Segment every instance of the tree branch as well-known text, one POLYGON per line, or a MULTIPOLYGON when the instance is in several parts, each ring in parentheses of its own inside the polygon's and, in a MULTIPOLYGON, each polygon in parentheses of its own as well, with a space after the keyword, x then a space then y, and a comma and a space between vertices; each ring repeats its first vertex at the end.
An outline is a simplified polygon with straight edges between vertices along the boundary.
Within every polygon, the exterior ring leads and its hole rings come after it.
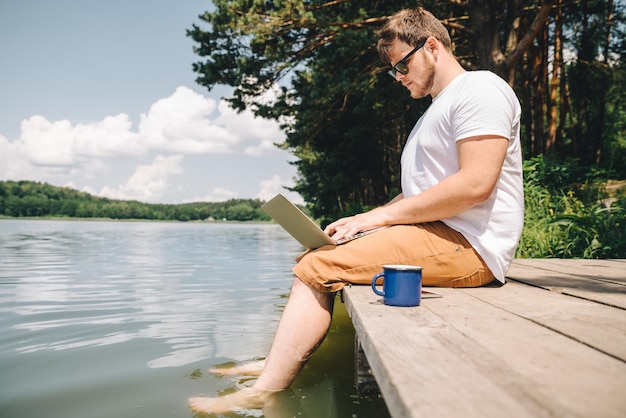
POLYGON ((551 10, 554 5, 556 0, 543 0, 541 7, 539 11, 531 25, 529 30, 507 57, 501 64, 507 71, 514 67, 528 49, 548 18, 551 10))

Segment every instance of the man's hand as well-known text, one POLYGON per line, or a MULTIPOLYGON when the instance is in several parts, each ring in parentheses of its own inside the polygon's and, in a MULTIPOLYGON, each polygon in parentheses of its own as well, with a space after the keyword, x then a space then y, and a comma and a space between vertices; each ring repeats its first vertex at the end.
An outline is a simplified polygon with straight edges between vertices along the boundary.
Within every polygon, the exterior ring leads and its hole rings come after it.
POLYGON ((371 211, 359 214, 349 217, 342 218, 328 225, 324 231, 336 241, 346 237, 349 237, 363 231, 367 231, 375 228, 387 225, 384 219, 384 208, 380 207, 371 211))

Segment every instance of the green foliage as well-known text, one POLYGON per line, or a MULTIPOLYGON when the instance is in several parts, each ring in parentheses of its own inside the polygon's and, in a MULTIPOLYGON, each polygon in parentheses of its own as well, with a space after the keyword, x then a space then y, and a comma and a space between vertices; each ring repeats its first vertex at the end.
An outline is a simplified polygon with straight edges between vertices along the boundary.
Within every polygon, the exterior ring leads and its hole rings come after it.
POLYGON ((21 217, 36 217, 51 216, 58 217, 163 220, 192 221, 217 220, 242 221, 270 221, 269 217, 260 207, 263 202, 257 199, 234 199, 224 202, 201 202, 177 205, 150 204, 133 201, 123 201, 97 197, 68 188, 62 188, 36 182, 26 181, 0 181, 0 216, 21 217))
MULTIPOLYGON (((602 170, 580 168, 572 161, 559 161, 552 158, 536 157, 524 163, 525 185, 525 226, 516 256, 523 258, 561 257, 566 258, 626 258, 626 186, 616 193, 608 193, 606 186, 606 173, 602 170)), ((0 216, 23 217, 52 216, 57 217, 198 221, 208 220, 255 221, 270 221, 269 217, 260 208, 261 200, 234 199, 224 202, 202 202, 178 205, 149 204, 132 201, 122 201, 96 197, 76 190, 27 181, 0 181, 0 216)), ((348 206, 347 211, 356 210, 348 206)))
MULTIPOLYGON (((324 221, 359 212, 385 202, 399 192, 399 156, 412 126, 429 103, 410 99, 404 89, 390 80, 375 51, 376 31, 390 14, 404 7, 415 7, 415 1, 365 0, 317 1, 214 0, 214 10, 201 16, 208 28, 193 27, 187 34, 196 42, 195 52, 204 60, 193 65, 198 83, 210 89, 219 83, 235 87, 230 102, 236 110, 251 109, 258 115, 280 121, 288 139, 281 146, 297 156, 298 177, 294 189, 304 197, 313 216, 324 221), (275 100, 268 103, 264 94, 275 85, 280 87, 275 100)), ((525 225, 517 257, 626 257, 626 196, 607 194, 606 182, 610 177, 623 178, 626 171, 626 69, 623 62, 626 51, 624 2, 610 2, 615 8, 609 12, 606 1, 592 0, 581 2, 560 2, 567 43, 564 47, 571 56, 558 91, 563 98, 555 152, 560 158, 538 156, 525 162, 525 225)), ((257 200, 236 200, 220 203, 196 203, 185 205, 154 205, 97 198, 78 191, 29 182, 0 182, 0 213, 9 216, 54 216, 192 220, 215 219, 268 219, 257 200)), ((515 21, 515 36, 524 37, 537 14, 540 2, 525 0, 517 2, 418 2, 444 20, 451 33, 457 56, 466 67, 476 69, 479 49, 506 62, 510 39, 505 36, 515 21), (490 26, 502 39, 492 39, 481 30, 490 26)), ((525 54, 529 62, 510 68, 506 75, 518 83, 517 89, 526 114, 540 117, 524 117, 522 131, 536 134, 534 141, 542 141, 547 112, 548 90, 520 88, 525 85, 538 85, 540 64, 550 67, 546 53, 550 45, 539 37, 533 40, 525 54)), ((531 141, 523 144, 528 157, 544 152, 531 141)), ((552 7, 549 23, 554 24, 558 7, 552 7)), ((546 37, 554 36, 553 29, 544 28, 546 37)))
POLYGON ((374 1, 370 0, 329 2, 296 0, 286 1, 215 1, 215 10, 204 14, 202 18, 211 25, 207 31, 195 25, 188 33, 198 44, 196 51, 204 60, 194 65, 194 69, 199 75, 197 81, 209 89, 216 84, 227 84, 235 88, 231 103, 235 109, 251 108, 259 115, 281 121, 288 139, 281 146, 297 156, 298 177, 293 188, 306 200, 314 217, 329 220, 384 203, 397 194, 399 185, 399 155, 405 140, 419 114, 425 110, 426 103, 411 100, 406 91, 388 77, 376 51, 377 31, 386 17, 401 8, 415 6, 413 1, 374 1), (262 94, 277 83, 282 86, 276 100, 268 104, 261 98, 262 94))
MULTIPOLYGON (((388 16, 402 8, 416 6, 415 1, 362 0, 322 1, 300 0, 278 1, 216 0, 214 10, 201 16, 208 27, 193 26, 187 33, 196 43, 195 51, 203 59, 194 65, 198 83, 210 89, 219 83, 231 86, 235 89, 230 101, 235 109, 251 109, 259 115, 280 121, 287 135, 283 148, 295 155, 298 174, 294 188, 304 198, 315 217, 330 220, 382 204, 396 195, 399 187, 398 162, 403 145, 414 123, 427 107, 429 101, 416 101, 409 98, 404 88, 392 82, 376 53, 377 31, 388 16), (268 103, 265 92, 278 85, 279 90, 274 100, 268 103)), ((626 150, 624 74, 624 31, 626 18, 623 2, 615 2, 611 11, 605 1, 561 2, 558 7, 550 7, 545 23, 530 42, 522 42, 548 2, 526 0, 517 2, 418 2, 443 20, 449 30, 460 62, 468 68, 493 68, 510 81, 515 80, 525 112, 523 132, 532 133, 524 143, 527 157, 543 153, 543 146, 532 146, 544 142, 548 90, 522 88, 526 85, 538 85, 539 64, 549 60, 546 52, 555 45, 547 41, 553 37, 557 10, 562 10, 565 47, 571 54, 560 90, 564 98, 559 111, 564 115, 559 121, 559 135, 553 150, 558 156, 575 155, 585 165, 596 165, 616 170, 621 175, 625 173, 626 150)))
POLYGON ((552 158, 536 157, 524 163, 525 186, 525 226, 516 256, 523 258, 561 257, 566 258, 626 258, 626 195, 623 191, 616 195, 609 194, 606 187, 606 171, 590 168, 582 168, 569 161, 560 162, 552 158))

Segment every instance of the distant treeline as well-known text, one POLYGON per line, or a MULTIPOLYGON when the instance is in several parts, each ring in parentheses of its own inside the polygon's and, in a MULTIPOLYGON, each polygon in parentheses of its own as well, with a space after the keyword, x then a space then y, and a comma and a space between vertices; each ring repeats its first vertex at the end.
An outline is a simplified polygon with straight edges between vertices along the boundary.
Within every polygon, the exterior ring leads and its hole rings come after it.
POLYGON ((241 221, 269 221, 270 217, 260 208, 263 201, 256 199, 233 199, 222 202, 200 202, 184 204, 151 204, 134 201, 117 200, 98 197, 66 187, 58 187, 43 183, 28 181, 0 181, 0 215, 15 217, 62 217, 128 219, 193 221, 218 220, 241 221))

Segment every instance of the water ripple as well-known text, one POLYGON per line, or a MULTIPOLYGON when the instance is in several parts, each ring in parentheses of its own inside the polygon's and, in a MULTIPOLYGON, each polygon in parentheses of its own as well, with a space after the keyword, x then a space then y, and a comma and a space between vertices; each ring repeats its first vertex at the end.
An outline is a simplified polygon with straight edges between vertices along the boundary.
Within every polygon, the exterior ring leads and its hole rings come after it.
POLYGON ((116 345, 133 340, 151 339, 161 341, 161 346, 145 362, 151 367, 179 366, 210 357, 249 358, 266 352, 288 288, 292 279, 290 267, 301 248, 276 225, 259 225, 36 221, 5 221, 0 224, 0 326, 11 331, 1 337, 2 346, 20 354, 116 345))

